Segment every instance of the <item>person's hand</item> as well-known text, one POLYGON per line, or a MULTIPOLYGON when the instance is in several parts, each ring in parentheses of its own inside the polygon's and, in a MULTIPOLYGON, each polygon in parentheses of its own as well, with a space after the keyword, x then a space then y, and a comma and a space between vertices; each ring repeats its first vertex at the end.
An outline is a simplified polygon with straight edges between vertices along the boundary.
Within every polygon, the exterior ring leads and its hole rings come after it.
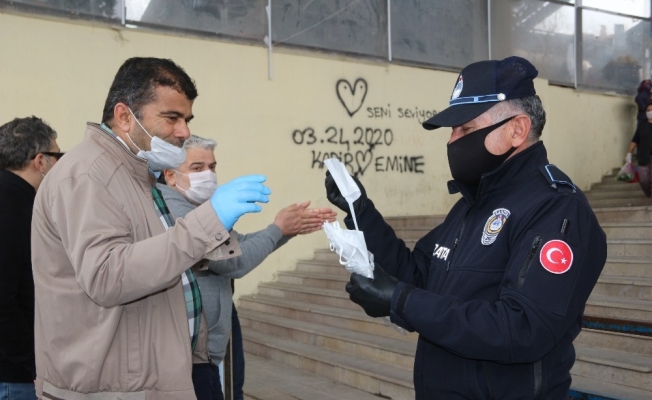
POLYGON ((291 205, 281 210, 275 218, 274 222, 281 230, 284 236, 290 237, 299 234, 306 234, 314 232, 321 229, 324 221, 335 221, 336 213, 329 208, 320 208, 308 209, 310 201, 291 205))
POLYGON ((631 163, 632 159, 632 153, 630 152, 631 153, 627 153, 625 160, 625 162, 630 163, 631 163))
POLYGON ((231 230, 237 221, 243 214, 248 213, 261 212, 261 207, 255 202, 267 203, 269 200, 268 196, 272 191, 261 183, 267 179, 264 175, 247 175, 235 179, 225 184, 219 186, 211 197, 210 202, 218 217, 227 230, 231 230))
POLYGON ((375 263, 374 274, 374 280, 352 272, 350 280, 346 285, 345 289, 349 294, 350 300, 359 305, 363 308, 366 314, 372 317, 380 317, 389 316, 392 296, 395 289, 398 283, 398 280, 385 272, 379 264, 375 263))
MULTIPOLYGON (((325 185, 328 200, 334 205, 340 209, 350 214, 349 205, 337 186, 335 181, 329 171, 326 172, 325 185)), ((367 195, 363 186, 356 177, 352 176, 354 181, 360 189, 361 193, 360 197, 353 202, 353 208, 357 216, 365 207, 367 199, 367 195)))

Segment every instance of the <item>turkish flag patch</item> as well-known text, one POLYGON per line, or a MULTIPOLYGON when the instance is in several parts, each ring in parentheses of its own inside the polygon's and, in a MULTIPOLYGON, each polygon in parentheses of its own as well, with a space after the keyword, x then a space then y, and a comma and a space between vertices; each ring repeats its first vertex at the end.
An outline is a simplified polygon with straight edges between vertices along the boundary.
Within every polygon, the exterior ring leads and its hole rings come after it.
POLYGON ((562 274, 568 271, 572 265, 573 257, 573 253, 569 245, 565 242, 561 240, 550 240, 541 248, 540 255, 540 262, 545 269, 550 272, 556 274, 562 274))

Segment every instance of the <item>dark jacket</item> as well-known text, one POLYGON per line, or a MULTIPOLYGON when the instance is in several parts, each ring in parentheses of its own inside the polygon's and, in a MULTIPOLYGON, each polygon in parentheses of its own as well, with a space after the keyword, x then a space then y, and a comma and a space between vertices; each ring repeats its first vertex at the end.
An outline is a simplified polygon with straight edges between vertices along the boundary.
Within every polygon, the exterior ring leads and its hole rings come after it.
POLYGON ((6 170, 0 170, 0 382, 31 383, 35 377, 34 344, 34 285, 32 273, 30 246, 30 238, 32 209, 36 192, 33 186, 17 175, 6 170))
MULTIPOLYGON (((414 370, 416 399, 564 399, 571 382, 570 370, 576 358, 572 342, 579 333, 585 303, 595 284, 606 260, 606 238, 582 192, 573 186, 569 179, 553 166, 543 169, 548 163, 543 143, 537 143, 482 177, 479 188, 452 181, 448 185, 451 193, 460 192, 463 197, 453 207, 443 223, 419 240, 412 251, 401 242, 370 201, 357 218, 376 262, 401 281, 395 289, 391 304, 391 321, 419 334, 414 370)), ((352 227, 348 216, 347 226, 352 227)))
POLYGON ((637 121, 646 121, 647 119, 645 112, 647 107, 650 102, 650 92, 646 90, 640 90, 635 97, 635 101, 637 105, 637 121))

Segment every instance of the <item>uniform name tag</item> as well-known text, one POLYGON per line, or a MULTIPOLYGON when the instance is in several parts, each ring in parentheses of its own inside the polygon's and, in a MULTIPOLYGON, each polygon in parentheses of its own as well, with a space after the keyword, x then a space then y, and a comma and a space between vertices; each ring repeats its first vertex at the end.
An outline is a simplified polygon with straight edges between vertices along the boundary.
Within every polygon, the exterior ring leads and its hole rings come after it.
POLYGON ((446 247, 435 244, 435 248, 433 251, 433 257, 435 257, 442 260, 447 260, 447 258, 450 252, 450 249, 446 247))

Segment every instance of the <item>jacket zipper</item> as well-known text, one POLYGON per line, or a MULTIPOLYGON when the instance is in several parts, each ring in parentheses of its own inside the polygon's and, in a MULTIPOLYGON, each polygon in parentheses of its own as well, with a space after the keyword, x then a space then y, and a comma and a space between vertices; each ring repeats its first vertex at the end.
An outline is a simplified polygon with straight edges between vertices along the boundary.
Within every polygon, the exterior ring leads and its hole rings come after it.
MULTIPOLYGON (((447 263, 446 270, 447 273, 450 269, 455 250, 461 240, 462 237, 464 232, 466 221, 467 216, 465 215, 457 234, 453 247, 450 252, 450 257, 447 263)), ((468 210, 467 213, 468 215, 468 210)))
POLYGON ((520 269, 517 282, 517 287, 518 289, 522 288, 523 284, 524 284, 527 273, 537 251, 541 243, 541 238, 540 234, 534 238, 534 239, 530 248, 528 255, 520 269))

